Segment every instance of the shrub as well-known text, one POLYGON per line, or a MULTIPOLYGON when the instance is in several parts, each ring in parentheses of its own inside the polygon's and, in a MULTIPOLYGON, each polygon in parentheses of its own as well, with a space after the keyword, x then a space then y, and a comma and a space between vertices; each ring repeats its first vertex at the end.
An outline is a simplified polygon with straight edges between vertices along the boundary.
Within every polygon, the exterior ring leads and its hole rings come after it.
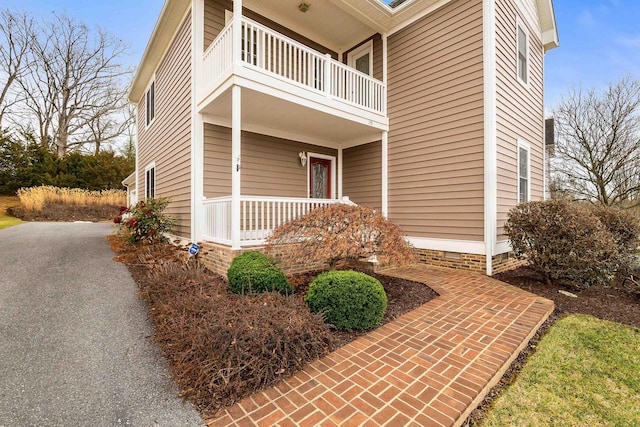
POLYGON ((566 280, 580 284, 588 285, 609 283, 616 271, 618 251, 612 235, 599 220, 587 209, 565 199, 551 199, 553 200, 531 202, 518 205, 509 212, 505 228, 516 256, 528 259, 532 267, 540 273, 548 284, 562 280, 566 280))
POLYGON ((381 212, 365 206, 352 206, 344 204, 335 204, 314 210, 275 229, 267 240, 267 251, 277 252, 281 262, 288 264, 304 264, 310 261, 327 263, 333 268, 338 260, 367 258, 373 255, 385 257, 391 264, 400 265, 415 262, 415 253, 406 241, 400 227, 385 218, 381 212))
MULTIPOLYGON (((195 264, 186 264, 182 261, 167 261, 159 264, 154 261, 162 257, 162 253, 150 253, 147 262, 151 263, 144 280, 139 281, 141 298, 147 302, 154 325, 154 338, 169 360, 170 369, 181 390, 181 395, 186 397, 208 416, 212 416, 217 410, 278 382, 304 367, 308 363, 327 354, 332 345, 332 340, 321 316, 312 314, 298 295, 284 296, 274 292, 245 296, 233 295, 222 278, 211 274, 195 264)), ((161 247, 145 246, 159 252, 161 247)), ((133 260, 138 264, 144 260, 133 260)))
POLYGON ((138 242, 145 241, 150 242, 165 241, 164 233, 170 233, 175 225, 174 219, 163 213, 169 203, 169 199, 165 198, 158 199, 147 199, 147 201, 141 201, 129 210, 129 216, 125 219, 120 218, 124 230, 131 242, 138 242))
POLYGON ((324 312, 326 322, 341 330, 365 330, 378 326, 383 318, 387 304, 387 297, 383 287, 378 280, 363 273, 352 271, 331 271, 319 275, 310 285, 305 299, 312 313, 324 312))
POLYGON ((609 231, 618 249, 618 273, 622 274, 626 274, 630 272, 636 259, 635 252, 640 242, 640 223, 638 219, 628 211, 601 205, 591 207, 591 212, 596 216, 609 231))
POLYGON ((288 280, 282 271, 278 268, 276 264, 263 253, 258 251, 248 251, 234 258, 227 272, 227 275, 231 291, 237 294, 259 293, 269 291, 276 291, 284 294, 288 294, 292 292, 292 288, 288 280))

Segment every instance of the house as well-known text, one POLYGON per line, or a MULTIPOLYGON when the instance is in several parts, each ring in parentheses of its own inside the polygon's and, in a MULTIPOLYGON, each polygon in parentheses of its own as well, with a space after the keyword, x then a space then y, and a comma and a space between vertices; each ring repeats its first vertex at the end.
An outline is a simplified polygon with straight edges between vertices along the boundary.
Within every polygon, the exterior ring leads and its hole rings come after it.
POLYGON ((545 51, 559 46, 552 0, 398 0, 389 5, 377 0, 166 0, 130 90, 129 100, 137 105, 138 132, 136 190, 137 198, 171 197, 169 212, 178 219, 177 236, 207 243, 209 266, 223 273, 236 252, 259 245, 276 225, 319 206, 347 201, 375 207, 402 226, 423 261, 485 272, 490 275, 507 267, 511 261, 503 226, 508 210, 519 202, 543 198, 545 185, 543 91, 545 51))

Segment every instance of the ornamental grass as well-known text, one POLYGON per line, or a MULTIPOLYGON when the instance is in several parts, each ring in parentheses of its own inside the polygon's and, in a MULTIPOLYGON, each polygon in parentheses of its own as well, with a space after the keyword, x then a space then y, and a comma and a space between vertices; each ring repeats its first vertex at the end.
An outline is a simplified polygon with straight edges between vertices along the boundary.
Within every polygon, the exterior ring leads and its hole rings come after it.
POLYGON ((127 196, 126 191, 113 189, 97 191, 93 191, 76 188, 62 188, 51 186, 38 186, 40 187, 21 188, 17 193, 23 208, 27 211, 41 211, 47 204, 86 205, 98 205, 121 206, 126 205, 127 196))

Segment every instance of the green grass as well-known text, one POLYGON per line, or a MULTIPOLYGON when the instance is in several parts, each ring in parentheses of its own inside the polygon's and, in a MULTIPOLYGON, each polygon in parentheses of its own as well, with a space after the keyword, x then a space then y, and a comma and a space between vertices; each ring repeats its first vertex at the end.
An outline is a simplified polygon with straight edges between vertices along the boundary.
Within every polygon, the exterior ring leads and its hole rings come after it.
POLYGON ((23 223, 20 219, 7 215, 6 214, 6 208, 20 205, 19 197, 11 196, 0 196, 0 230, 6 228, 23 223))
POLYGON ((0 214, 0 230, 16 225, 22 224, 24 222, 19 219, 11 216, 9 216, 4 214, 0 214))
POLYGON ((541 341, 536 351, 529 359, 517 379, 495 403, 481 426, 640 426, 640 329, 598 319, 584 315, 571 315, 557 322, 541 341))

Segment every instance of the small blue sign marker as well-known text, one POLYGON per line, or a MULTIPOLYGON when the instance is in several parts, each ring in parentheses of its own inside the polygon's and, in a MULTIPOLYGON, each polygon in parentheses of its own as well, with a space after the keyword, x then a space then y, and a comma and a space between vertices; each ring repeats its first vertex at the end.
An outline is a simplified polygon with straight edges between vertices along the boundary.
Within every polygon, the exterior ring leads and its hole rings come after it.
POLYGON ((193 243, 190 247, 189 250, 189 254, 192 255, 197 255, 199 251, 200 248, 198 244, 193 243))

